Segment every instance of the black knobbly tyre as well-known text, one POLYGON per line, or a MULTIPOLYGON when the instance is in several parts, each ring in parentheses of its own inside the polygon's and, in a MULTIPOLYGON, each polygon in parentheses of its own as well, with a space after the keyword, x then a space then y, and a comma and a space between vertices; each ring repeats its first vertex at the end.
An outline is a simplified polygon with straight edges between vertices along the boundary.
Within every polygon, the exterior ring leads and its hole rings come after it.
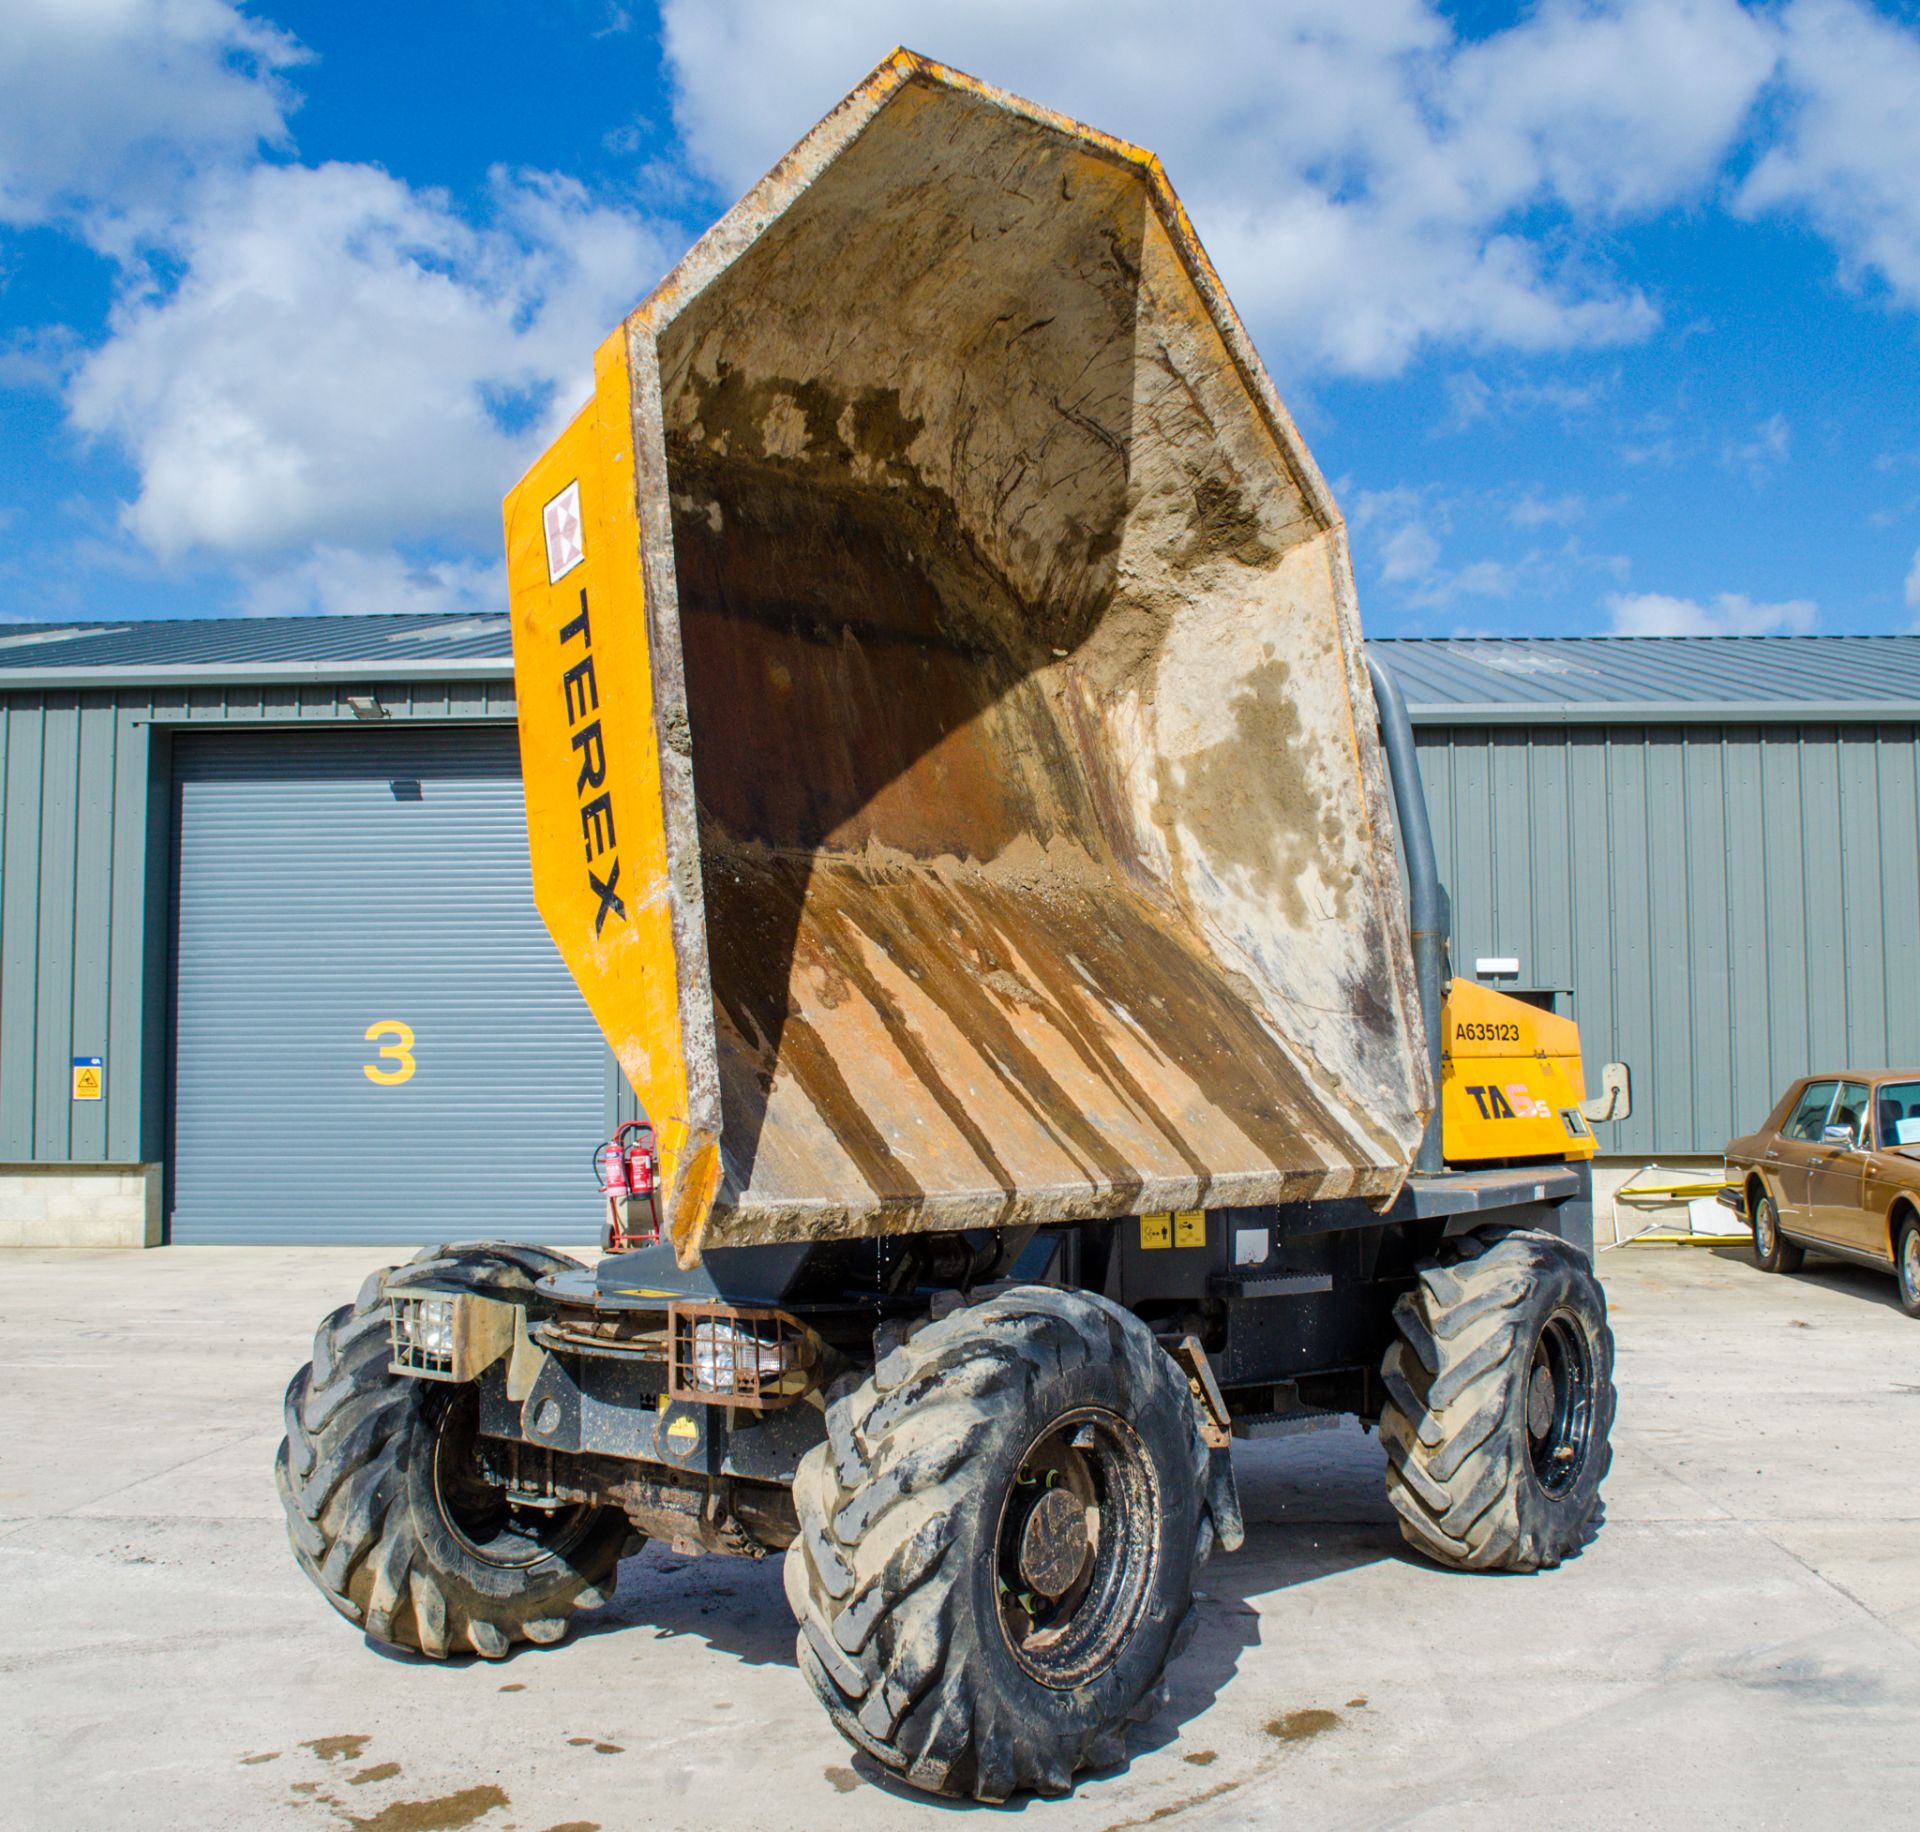
POLYGON ((1770 1273, 1791 1274, 1799 1270, 1804 1262, 1804 1251, 1781 1234, 1777 1206, 1771 1195, 1763 1193, 1754 1201, 1750 1224, 1753 1238, 1752 1251, 1755 1264, 1760 1269, 1770 1273))
POLYGON ((801 1530, 784 1567, 802 1667, 841 1734, 915 1787, 996 1802, 1024 1790, 1061 1794, 1080 1770, 1117 1764, 1130 1726, 1150 1718, 1165 1700, 1164 1670, 1192 1634, 1192 1572, 1214 1542, 1206 1449, 1185 1379, 1142 1322, 1100 1296, 1051 1288, 1024 1287, 998 1293, 919 1329, 861 1381, 844 1383, 828 1407, 829 1440, 802 1460, 794 1491, 801 1530))
POLYGON ((295 1375, 285 1395, 286 1434, 276 1458, 276 1478, 296 1559, 333 1607, 376 1640, 439 1657, 468 1651, 498 1659, 515 1641, 557 1642, 574 1611, 609 1599, 630 1527, 619 1511, 579 1507, 543 1511, 514 1507, 479 1475, 472 1454, 476 1407, 474 1389, 390 1374, 387 1292, 413 1284, 522 1289, 576 1262, 545 1249, 487 1245, 430 1248, 408 1264, 369 1276, 354 1304, 332 1313, 316 1333, 312 1362, 295 1375))
POLYGON ((1380 1428, 1388 1458, 1387 1487, 1407 1542, 1439 1563, 1462 1569, 1532 1570, 1556 1565, 1582 1548, 1597 1526, 1600 1486, 1610 1462, 1609 1434, 1614 1415, 1613 1346, 1602 1290, 1583 1256, 1551 1234, 1518 1231, 1458 1241, 1446 1258, 1422 1267, 1418 1285, 1395 1305, 1399 1337, 1384 1359, 1383 1376, 1388 1396, 1380 1428))

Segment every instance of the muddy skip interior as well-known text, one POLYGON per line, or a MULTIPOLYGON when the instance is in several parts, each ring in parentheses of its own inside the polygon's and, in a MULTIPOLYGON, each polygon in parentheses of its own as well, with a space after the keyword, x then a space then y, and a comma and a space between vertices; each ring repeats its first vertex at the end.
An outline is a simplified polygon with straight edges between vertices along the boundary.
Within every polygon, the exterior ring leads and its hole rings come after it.
POLYGON ((943 1226, 1185 1201, 1378 1188, 1406 1149, 1342 1083, 1389 1080, 1402 1029, 1383 967, 1378 838, 1356 775, 1329 527, 1260 414, 1133 162, 993 108, 910 86, 659 338, 667 460, 723 1109, 724 1208, 822 1229, 911 1225, 939 1192, 943 1226))

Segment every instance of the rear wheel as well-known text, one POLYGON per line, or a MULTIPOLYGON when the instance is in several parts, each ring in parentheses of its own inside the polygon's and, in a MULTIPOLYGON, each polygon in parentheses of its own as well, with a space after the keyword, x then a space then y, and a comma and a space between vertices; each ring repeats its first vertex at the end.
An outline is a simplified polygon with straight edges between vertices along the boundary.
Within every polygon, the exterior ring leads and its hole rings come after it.
POLYGON ((828 1406, 828 1440, 803 1459, 794 1489, 801 1530, 784 1567, 803 1669, 841 1734, 915 1787, 998 1802, 1021 1790, 1064 1793, 1078 1770, 1117 1764, 1131 1724, 1151 1718, 1165 1700, 1164 1670, 1192 1632, 1192 1570, 1213 1544, 1207 1453, 1184 1378, 1137 1317, 1092 1294, 1034 1287, 1000 1293, 922 1328, 828 1406))
POLYGON ((276 1475, 296 1559, 333 1607, 376 1640, 438 1657, 469 1651, 497 1659, 516 1641, 553 1642, 563 1637, 574 1610, 607 1601, 631 1530, 619 1511, 584 1507, 536 1509, 513 1503, 483 1475, 476 1457, 477 1393, 471 1385, 454 1386, 390 1373, 387 1294, 411 1285, 524 1291, 548 1273, 576 1266, 564 1256, 536 1248, 480 1246, 431 1248, 411 1263, 370 1276, 354 1305, 333 1312, 316 1333, 313 1361, 295 1375, 286 1395, 287 1433, 276 1460, 276 1475))
POLYGON ((1895 1241, 1895 1265, 1901 1307, 1908 1316, 1920 1318, 1920 1221, 1908 1212, 1895 1241))
POLYGON ((1600 1486, 1610 1462, 1609 1433, 1614 1413, 1613 1342, 1601 1289, 1583 1255, 1551 1234, 1517 1231, 1494 1237, 1466 1237, 1447 1258, 1422 1267, 1418 1285, 1395 1305, 1399 1335, 1382 1365, 1387 1395, 1380 1431, 1388 1456, 1387 1488, 1408 1543, 1440 1563, 1463 1569, 1532 1570, 1556 1565, 1582 1548, 1598 1525, 1600 1486))
POLYGON ((1800 1270, 1804 1262, 1804 1250, 1789 1240, 1781 1233, 1777 1206, 1771 1194, 1763 1193, 1754 1201, 1751 1222, 1754 1260, 1757 1268, 1770 1273, 1791 1274, 1800 1270))

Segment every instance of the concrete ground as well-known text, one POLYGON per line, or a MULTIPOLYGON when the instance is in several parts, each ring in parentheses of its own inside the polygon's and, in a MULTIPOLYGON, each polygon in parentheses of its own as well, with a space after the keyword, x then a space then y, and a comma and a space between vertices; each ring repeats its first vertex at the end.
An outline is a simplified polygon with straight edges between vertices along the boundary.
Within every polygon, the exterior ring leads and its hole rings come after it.
MULTIPOLYGON (((1891 1281, 1837 1266, 1767 1279, 1730 1252, 1635 1247, 1602 1259, 1619 1338, 1621 1402, 1607 1526, 1589 1552, 1556 1573, 1510 1578, 1449 1575, 1405 1557, 1382 1493, 1379 1445, 1355 1431, 1251 1448, 1242 1458, 1248 1546, 1205 1569, 1202 1631, 1175 1672, 1174 1700, 1117 1773, 1083 1782, 1072 1799, 1001 1808, 1051 1832, 1096 1828, 1912 1825, 1920 1778, 1920 1328, 1895 1309, 1891 1281)), ((321 1602, 287 1556, 271 1474, 282 1387, 320 1313, 350 1296, 375 1253, 172 1248, 155 1253, 15 1252, 0 1264, 0 1823, 23 1828, 304 1827, 310 1832, 623 1832, 636 1827, 929 1828, 996 1811, 929 1803, 882 1784, 832 1733, 796 1671, 777 1562, 682 1561, 651 1549, 625 1567, 618 1598, 565 1646, 442 1666, 374 1651, 321 1602)))

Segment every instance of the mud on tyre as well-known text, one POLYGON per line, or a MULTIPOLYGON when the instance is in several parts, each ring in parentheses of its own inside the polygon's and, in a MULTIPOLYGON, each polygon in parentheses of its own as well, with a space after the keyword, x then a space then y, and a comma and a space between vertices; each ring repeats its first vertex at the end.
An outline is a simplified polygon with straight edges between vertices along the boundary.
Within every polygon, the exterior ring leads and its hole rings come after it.
POLYGON ((376 1640, 438 1657, 469 1652, 497 1659, 516 1641, 553 1642, 564 1636, 572 1613, 610 1598, 630 1528, 618 1510, 577 1508, 539 1512, 514 1508, 473 1467, 474 1389, 390 1374, 387 1292, 410 1285, 524 1292, 549 1273, 576 1268, 566 1256, 537 1248, 488 1246, 430 1248, 406 1265, 370 1275, 353 1305, 334 1311, 316 1332, 312 1361, 292 1378, 285 1399, 286 1436, 277 1451, 276 1478, 296 1559, 333 1607, 376 1640))
POLYGON ((1028 1286, 999 1293, 923 1327, 830 1401, 827 1440, 803 1459, 794 1489, 801 1530, 784 1567, 802 1668, 841 1734, 916 1787, 999 1802, 1022 1790, 1064 1793, 1078 1770, 1116 1765, 1130 1725, 1150 1718, 1165 1702, 1164 1670, 1192 1634, 1191 1577, 1215 1533, 1206 1491, 1208 1456, 1185 1380, 1142 1322, 1102 1297, 1028 1286))
POLYGON ((1600 1486, 1610 1462, 1609 1436, 1614 1414, 1613 1347, 1602 1289, 1582 1254, 1554 1236, 1532 1230, 1467 1237, 1420 1271, 1418 1284, 1394 1308, 1398 1337, 1382 1364, 1388 1398, 1380 1428, 1388 1458, 1387 1487, 1407 1542, 1441 1564, 1466 1569, 1532 1570, 1556 1565, 1583 1547, 1598 1525, 1600 1486))

